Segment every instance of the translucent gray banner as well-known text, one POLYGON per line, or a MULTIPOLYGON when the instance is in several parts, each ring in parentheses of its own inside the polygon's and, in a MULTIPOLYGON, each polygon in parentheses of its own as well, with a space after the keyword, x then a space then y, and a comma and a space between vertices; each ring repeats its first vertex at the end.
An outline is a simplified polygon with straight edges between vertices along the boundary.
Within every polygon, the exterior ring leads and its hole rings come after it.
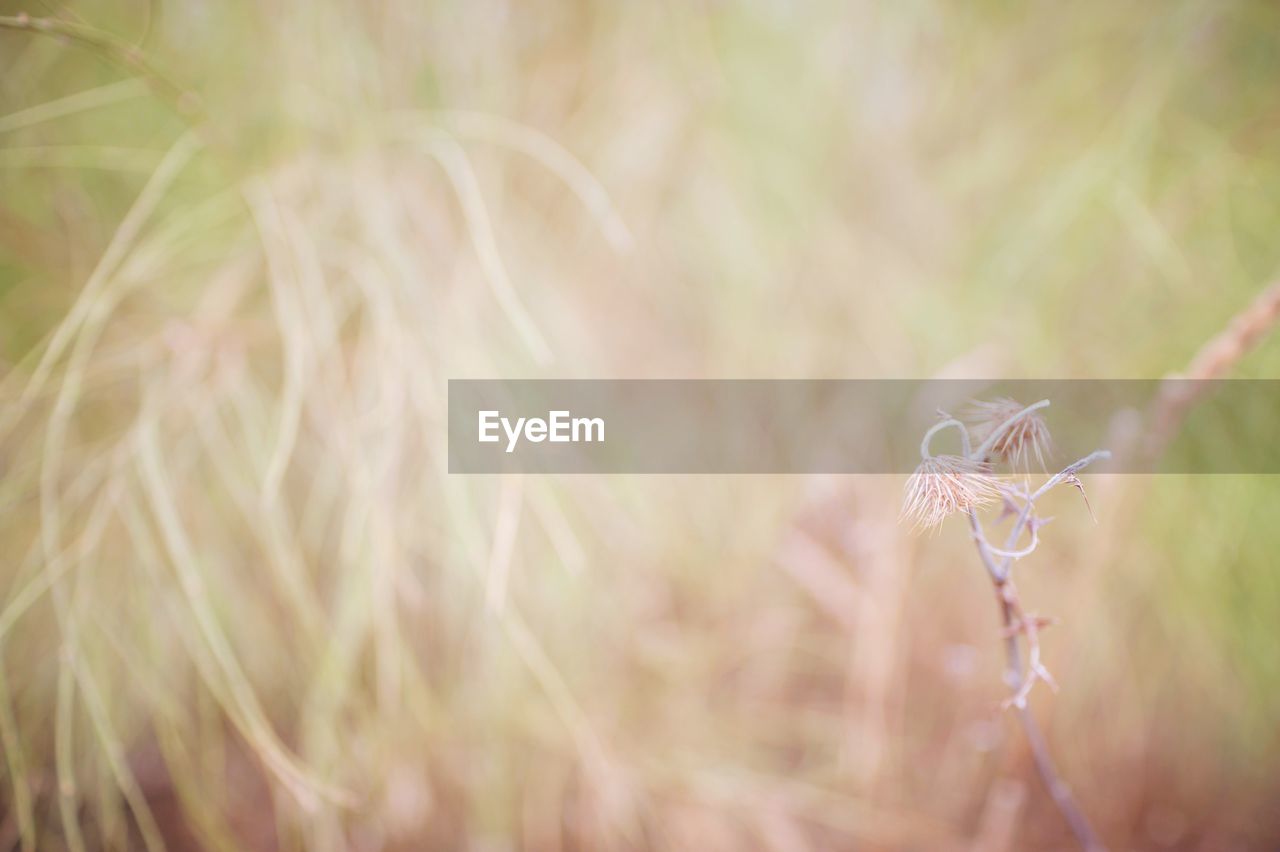
MULTIPOLYGON (((1099 448, 1113 451, 1112 459, 1090 470, 1155 473, 1280 473, 1280 380, 1167 380, 450 380, 449 389, 448 469, 454 473, 909 473, 921 462, 921 437, 947 415, 964 422, 974 452, 990 437, 992 462, 1050 472, 1099 448), (1040 418, 1039 424, 1016 435, 995 435, 1022 407, 1049 401, 1018 423, 1040 418)), ((931 453, 961 453, 962 430, 948 427, 931 440, 931 453)))

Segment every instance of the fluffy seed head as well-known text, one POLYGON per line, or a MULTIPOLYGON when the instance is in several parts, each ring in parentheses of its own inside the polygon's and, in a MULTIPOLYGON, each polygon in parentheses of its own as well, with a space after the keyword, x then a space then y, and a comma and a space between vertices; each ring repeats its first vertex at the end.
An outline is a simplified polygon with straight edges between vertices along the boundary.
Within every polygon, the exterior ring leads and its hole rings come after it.
POLYGON ((913 531, 936 527, 950 514, 984 505, 995 500, 999 494, 999 488, 987 465, 958 455, 941 455, 924 459, 907 481, 901 518, 912 520, 913 531))
POLYGON ((975 442, 983 445, 998 429, 1001 433, 995 437, 988 456, 990 460, 1003 460, 1016 470, 1030 471, 1032 458, 1040 469, 1044 470, 1046 457, 1052 456, 1053 446, 1047 424, 1038 412, 1030 412, 1011 424, 1005 425, 1010 419, 1024 410, 1025 406, 1011 398, 1003 397, 988 401, 973 401, 962 417, 969 424, 970 432, 975 442))

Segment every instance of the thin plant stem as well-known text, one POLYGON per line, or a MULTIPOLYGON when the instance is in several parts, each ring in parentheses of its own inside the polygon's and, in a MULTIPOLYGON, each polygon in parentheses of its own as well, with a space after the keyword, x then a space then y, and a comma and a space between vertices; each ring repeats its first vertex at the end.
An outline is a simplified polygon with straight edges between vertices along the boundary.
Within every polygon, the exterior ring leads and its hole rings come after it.
MULTIPOLYGON (((1088 852, 1103 852, 1105 848, 1059 773, 1042 732, 1029 706, 1024 704, 1015 709, 1031 752, 1038 773, 1042 782, 1079 843, 1088 852)), ((1005 641, 1009 670, 1013 681, 1023 680, 1021 651, 1017 641, 1015 606, 998 593, 1004 627, 1008 634, 1005 641)))
MULTIPOLYGON (((1011 552, 1029 521, 1035 502, 1054 487, 1073 476, 1079 471, 1096 461, 1103 461, 1111 458, 1111 453, 1106 450, 1097 450, 1071 464, 1053 476, 1027 498, 1011 530, 1003 550, 1011 552)), ((1004 559, 1002 563, 994 568, 989 567, 993 580, 1008 577, 1015 559, 1027 554, 1003 553, 1004 559)), ((989 552, 995 554, 997 550, 984 542, 985 546, 989 552)), ((979 534, 982 528, 978 527, 979 534)))
POLYGON ((945 428, 955 428, 960 432, 963 453, 967 457, 971 455, 968 431, 961 422, 953 418, 948 418, 937 423, 927 431, 922 440, 920 451, 922 459, 927 459, 932 457, 930 446, 933 436, 945 428))
MULTIPOLYGON (((1016 690, 1014 706, 1041 780, 1081 847, 1088 852, 1103 852, 1105 848, 1058 771, 1045 739, 1025 698, 1026 687, 1030 682, 1025 672, 1018 635, 1025 632, 1030 642, 1035 634, 1034 622, 1022 613, 1009 571, 1012 559, 1006 558, 1004 566, 999 565, 986 538, 975 510, 970 509, 967 514, 979 555, 991 579, 1001 611, 1010 687, 1016 690)), ((1100 455, 1096 452, 1059 473, 1028 499, 1010 537, 1014 541, 1029 516, 1035 498, 1100 455)))

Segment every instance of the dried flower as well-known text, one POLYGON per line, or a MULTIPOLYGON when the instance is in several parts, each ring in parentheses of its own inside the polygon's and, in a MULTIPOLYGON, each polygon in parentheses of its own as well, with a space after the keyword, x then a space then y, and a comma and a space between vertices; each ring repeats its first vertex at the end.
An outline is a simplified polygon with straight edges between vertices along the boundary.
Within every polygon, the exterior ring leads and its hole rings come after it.
POLYGON ((1045 459, 1053 453, 1052 439, 1045 420, 1035 411, 1024 413, 1026 407, 1012 399, 1004 397, 988 401, 973 401, 963 415, 963 419, 970 424, 972 438, 981 445, 991 444, 986 457, 990 460, 1004 460, 1015 469, 1029 472, 1032 456, 1041 470, 1045 469, 1045 459))
POLYGON ((957 455, 940 455, 924 459, 907 481, 901 517, 913 519, 913 530, 936 527, 950 514, 971 509, 994 501, 1000 494, 999 486, 986 464, 957 455))

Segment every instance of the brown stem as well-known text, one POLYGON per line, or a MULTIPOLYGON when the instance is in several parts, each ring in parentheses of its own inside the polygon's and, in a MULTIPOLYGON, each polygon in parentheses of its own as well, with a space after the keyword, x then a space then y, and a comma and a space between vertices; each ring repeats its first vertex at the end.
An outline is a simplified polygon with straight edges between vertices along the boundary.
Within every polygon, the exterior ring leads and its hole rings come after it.
MULTIPOLYGON (((1049 751, 1048 745, 1029 706, 1025 703, 1014 708, 1024 732, 1038 773, 1045 787, 1082 848, 1090 852, 1103 852, 1105 848, 1076 802, 1069 787, 1061 777, 1049 751)), ((1021 653, 1014 624, 1021 618, 1015 614, 1015 605, 1005 593, 1005 587, 1012 581, 1006 580, 995 585, 1004 627, 1009 634, 1005 640, 1007 660, 1012 683, 1021 683, 1024 677, 1021 653)))
MULTIPOLYGON (((1027 740, 1039 775, 1045 787, 1082 848, 1088 852, 1104 852, 1105 848, 1075 801, 1068 786, 1058 772, 1043 735, 1028 705, 1023 701, 1014 706, 1027 740)), ((991 579, 1001 609, 1010 685, 1012 689, 1018 690, 1024 679, 1022 656, 1018 638, 1023 621, 1009 571, 1001 569, 990 549, 975 510, 970 509, 968 513, 971 530, 981 559, 991 579)), ((1023 521, 1029 513, 1029 507, 1023 512, 1023 521)))

